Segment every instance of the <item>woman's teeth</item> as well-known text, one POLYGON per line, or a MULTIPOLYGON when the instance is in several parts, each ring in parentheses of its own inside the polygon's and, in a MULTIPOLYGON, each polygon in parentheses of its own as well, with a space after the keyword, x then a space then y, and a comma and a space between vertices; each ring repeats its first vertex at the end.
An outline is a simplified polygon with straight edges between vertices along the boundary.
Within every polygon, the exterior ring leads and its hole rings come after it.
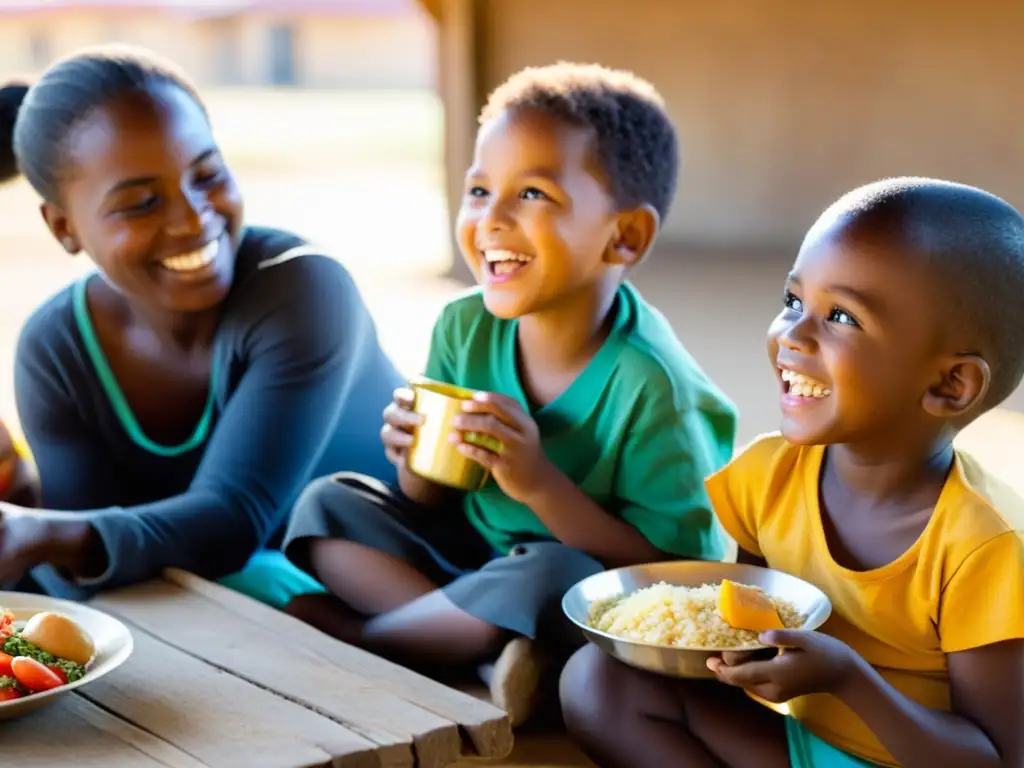
POLYGON ((492 274, 499 276, 509 274, 516 271, 531 261, 533 257, 506 250, 492 250, 484 252, 485 259, 492 274))
POLYGON ((802 374, 784 368, 781 372, 781 378, 789 384, 787 394, 803 397, 821 398, 829 396, 832 392, 824 384, 802 374))
POLYGON ((162 266, 172 271, 185 272, 197 270, 211 263, 216 256, 219 249, 219 240, 213 240, 201 249, 192 252, 170 257, 161 261, 162 266))

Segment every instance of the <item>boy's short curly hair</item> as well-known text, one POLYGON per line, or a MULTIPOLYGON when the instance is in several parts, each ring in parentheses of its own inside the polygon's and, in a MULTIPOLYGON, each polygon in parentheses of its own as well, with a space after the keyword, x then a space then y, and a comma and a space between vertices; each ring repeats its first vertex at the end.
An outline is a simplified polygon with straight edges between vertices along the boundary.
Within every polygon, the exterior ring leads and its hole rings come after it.
POLYGON ((481 125, 490 121, 509 109, 536 109, 593 130, 596 136, 597 152, 617 204, 623 208, 646 204, 654 206, 663 222, 675 196, 679 162, 678 138, 661 96, 650 83, 629 72, 596 65, 561 62, 553 65, 527 68, 514 75, 492 92, 480 116, 481 125))

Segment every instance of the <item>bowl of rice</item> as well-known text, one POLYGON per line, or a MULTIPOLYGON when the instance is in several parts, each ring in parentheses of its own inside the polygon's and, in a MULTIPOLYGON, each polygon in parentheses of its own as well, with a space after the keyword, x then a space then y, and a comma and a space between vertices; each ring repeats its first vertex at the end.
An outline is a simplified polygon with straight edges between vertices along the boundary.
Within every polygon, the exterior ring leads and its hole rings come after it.
POLYGON ((679 561, 634 566, 605 571, 580 581, 565 594, 561 605, 566 616, 581 629, 586 639, 621 661, 634 667, 674 677, 712 678, 705 661, 726 651, 755 651, 765 648, 755 632, 734 628, 724 621, 717 605, 723 580, 760 589, 772 602, 785 628, 812 630, 820 628, 831 614, 831 602, 819 588, 794 576, 767 568, 723 562, 679 561))

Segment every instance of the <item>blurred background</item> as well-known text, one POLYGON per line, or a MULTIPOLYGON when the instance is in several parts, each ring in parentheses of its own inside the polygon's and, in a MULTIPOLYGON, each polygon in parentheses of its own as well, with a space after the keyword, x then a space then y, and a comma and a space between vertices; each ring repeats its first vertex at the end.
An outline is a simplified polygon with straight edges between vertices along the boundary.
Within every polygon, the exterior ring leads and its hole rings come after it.
MULTIPOLYGON (((378 320, 382 340, 405 371, 415 374, 425 358, 430 328, 439 307, 470 280, 452 247, 449 227, 472 151, 477 112, 490 90, 518 68, 564 60, 592 61, 633 70, 663 91, 681 136, 684 154, 680 192, 654 256, 635 273, 637 286, 669 317, 684 342, 741 409, 741 440, 775 427, 777 398, 762 339, 780 304, 783 278, 807 227, 830 201, 851 187, 888 175, 934 175, 974 183, 1024 207, 1024 147, 1018 135, 1024 77, 1024 5, 1016 0, 859 0, 723 0, 719 4, 660 0, 236 0, 225 2, 0 0, 0 78, 37 75, 53 60, 86 45, 117 41, 144 45, 177 61, 198 81, 208 100, 216 132, 246 194, 249 221, 289 228, 324 245, 352 270, 378 320)), ((31 309, 90 265, 66 256, 47 235, 29 187, 21 182, 0 190, 0 302, 0 415, 14 419, 11 364, 17 331, 31 309)), ((1017 391, 1009 406, 1024 412, 1024 391, 1017 391)))

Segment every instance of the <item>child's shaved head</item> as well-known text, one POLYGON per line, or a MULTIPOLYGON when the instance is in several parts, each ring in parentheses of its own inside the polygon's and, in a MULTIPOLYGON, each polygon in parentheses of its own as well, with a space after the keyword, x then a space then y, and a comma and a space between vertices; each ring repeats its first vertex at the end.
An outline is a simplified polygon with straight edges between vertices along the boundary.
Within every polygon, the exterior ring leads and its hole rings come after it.
POLYGON ((896 240, 903 249, 923 258, 932 274, 929 282, 938 291, 935 300, 949 319, 947 330, 962 352, 980 355, 991 368, 992 379, 985 407, 994 407, 1011 395, 1024 377, 1024 316, 1020 310, 1024 299, 1024 217, 1013 207, 991 193, 963 184, 924 178, 895 178, 866 185, 843 196, 822 216, 812 233, 824 226, 841 230, 848 237, 888 246, 896 240))

